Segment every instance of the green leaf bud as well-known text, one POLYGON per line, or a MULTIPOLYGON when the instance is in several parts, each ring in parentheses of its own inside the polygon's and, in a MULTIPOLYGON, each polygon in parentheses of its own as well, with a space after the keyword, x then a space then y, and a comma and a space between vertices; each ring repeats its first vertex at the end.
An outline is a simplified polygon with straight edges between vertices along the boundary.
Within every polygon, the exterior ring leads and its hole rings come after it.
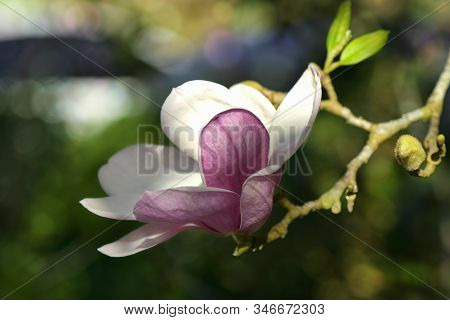
POLYGON ((426 158, 426 153, 421 143, 418 139, 413 136, 409 135, 403 135, 398 138, 395 148, 395 157, 398 163, 405 169, 409 172, 412 172, 418 170, 426 158))

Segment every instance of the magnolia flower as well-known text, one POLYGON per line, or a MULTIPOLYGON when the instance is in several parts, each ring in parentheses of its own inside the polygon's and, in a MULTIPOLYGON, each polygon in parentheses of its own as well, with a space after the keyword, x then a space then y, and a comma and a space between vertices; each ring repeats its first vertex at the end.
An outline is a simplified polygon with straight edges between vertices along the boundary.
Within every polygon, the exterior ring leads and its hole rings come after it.
POLYGON ((177 146, 147 145, 135 145, 118 152, 99 170, 99 182, 109 197, 85 199, 80 203, 90 211, 100 216, 120 220, 136 220, 145 224, 117 241, 97 249, 104 254, 115 257, 127 256, 155 246, 182 231, 190 229, 202 229, 218 235, 243 234, 253 233, 265 223, 272 209, 274 190, 281 177, 281 167, 298 149, 304 141, 318 112, 321 96, 320 76, 313 67, 309 67, 276 109, 266 97, 257 90, 242 84, 233 85, 230 89, 212 82, 198 80, 187 82, 173 90, 164 103, 161 112, 161 123, 166 136, 177 146), (149 168, 149 163, 155 174, 142 174, 142 168, 149 168))

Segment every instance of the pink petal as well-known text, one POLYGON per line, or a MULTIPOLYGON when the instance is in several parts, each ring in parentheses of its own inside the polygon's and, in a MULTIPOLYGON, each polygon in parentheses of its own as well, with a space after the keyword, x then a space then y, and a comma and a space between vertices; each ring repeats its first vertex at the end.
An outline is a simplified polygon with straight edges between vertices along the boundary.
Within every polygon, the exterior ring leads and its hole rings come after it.
POLYGON ((169 139, 182 151, 194 159, 198 161, 199 151, 199 140, 201 132, 205 125, 215 116, 221 112, 239 107, 250 111, 260 118, 262 122, 268 125, 270 123, 275 111, 272 105, 261 93, 254 89, 243 85, 236 85, 229 89, 221 85, 212 82, 200 80, 189 81, 174 89, 169 95, 162 106, 161 115, 161 125, 163 130, 169 139))
POLYGON ((239 202, 239 195, 229 191, 215 188, 197 187, 184 187, 152 192, 145 192, 134 208, 134 213, 138 221, 146 222, 150 222, 155 220, 178 224, 195 223, 213 231, 226 234, 239 228, 240 221, 239 202))
POLYGON ((242 192, 242 186, 246 179, 254 173, 267 166, 268 162, 269 140, 269 136, 267 131, 259 119, 252 113, 246 110, 240 109, 232 109, 220 113, 212 119, 202 131, 200 138, 200 152, 201 168, 205 183, 209 187, 213 187, 230 190, 239 194, 242 192))
POLYGON ((241 210, 241 224, 239 232, 244 233, 252 233, 259 229, 267 220, 272 210, 273 200, 273 193, 281 178, 281 173, 280 166, 270 166, 261 170, 247 179, 243 187, 240 206, 241 210))
POLYGON ((163 222, 155 221, 142 226, 116 241, 112 243, 103 246, 98 249, 103 254, 113 257, 119 257, 128 256, 153 247, 171 238, 179 232, 190 229, 198 228, 198 226, 191 224, 180 225, 163 222))

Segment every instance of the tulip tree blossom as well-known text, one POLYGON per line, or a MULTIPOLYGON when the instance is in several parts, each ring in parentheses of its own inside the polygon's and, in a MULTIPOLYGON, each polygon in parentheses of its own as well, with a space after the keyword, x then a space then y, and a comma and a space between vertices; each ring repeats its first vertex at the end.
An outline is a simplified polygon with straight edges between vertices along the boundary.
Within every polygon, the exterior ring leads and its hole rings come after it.
POLYGON ((161 122, 163 130, 176 147, 145 144, 134 145, 118 152, 99 170, 99 182, 109 197, 84 199, 80 203, 90 211, 100 216, 120 220, 135 220, 145 224, 117 241, 98 248, 103 254, 114 257, 131 255, 154 246, 169 239, 181 231, 192 229, 201 229, 221 236, 251 234, 259 229, 267 219, 272 209, 274 190, 281 178, 281 167, 302 145, 319 110, 321 95, 320 75, 313 67, 309 67, 277 108, 259 91, 241 83, 228 88, 212 82, 196 80, 187 82, 173 90, 162 105, 161 122), (141 169, 151 163, 153 174, 143 174, 141 169))

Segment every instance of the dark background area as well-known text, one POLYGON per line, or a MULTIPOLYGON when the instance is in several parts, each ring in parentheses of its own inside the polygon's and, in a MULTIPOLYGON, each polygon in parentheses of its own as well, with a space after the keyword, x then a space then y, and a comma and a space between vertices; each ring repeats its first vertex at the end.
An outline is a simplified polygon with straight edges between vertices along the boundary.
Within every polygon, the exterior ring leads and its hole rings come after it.
MULTIPOLYGON (((231 238, 218 238, 203 232, 186 232, 152 249, 130 257, 115 259, 101 255, 95 248, 117 239, 137 225, 129 221, 108 229, 114 222, 91 214, 78 203, 82 198, 104 196, 96 177, 98 169, 115 152, 138 141, 138 124, 159 124, 159 107, 142 96, 161 104, 172 87, 192 79, 212 80, 228 86, 250 78, 276 90, 288 90, 311 61, 323 64, 326 34, 339 3, 327 0, 303 1, 196 1, 192 0, 156 1, 17 0, 0 3, 0 295, 13 299, 205 299, 211 298, 248 299, 438 299, 442 298, 430 286, 450 296, 450 170, 447 158, 430 179, 412 178, 397 165, 393 156, 394 138, 384 144, 358 176, 360 191, 353 213, 325 214, 373 248, 356 239, 319 215, 313 214, 293 223, 286 238, 267 245, 262 252, 246 254, 238 258, 231 256, 234 246, 231 238)), ((422 105, 432 89, 444 64, 449 46, 450 24, 450 4, 434 12, 447 1, 419 1, 353 0, 352 30, 355 37, 380 28, 391 30, 390 38, 398 36, 379 54, 350 69, 334 80, 340 99, 356 113, 374 121, 388 120, 422 105)), ((321 112, 299 159, 311 168, 310 174, 284 177, 281 185, 303 200, 313 199, 329 188, 344 172, 346 164, 364 144, 365 133, 346 125, 340 118, 321 112)), ((448 97, 441 124, 441 132, 450 138, 450 113, 448 97)), ((426 131, 426 124, 416 124, 407 131, 421 138, 426 131)), ((265 230, 282 218, 283 210, 276 206, 265 230)))

